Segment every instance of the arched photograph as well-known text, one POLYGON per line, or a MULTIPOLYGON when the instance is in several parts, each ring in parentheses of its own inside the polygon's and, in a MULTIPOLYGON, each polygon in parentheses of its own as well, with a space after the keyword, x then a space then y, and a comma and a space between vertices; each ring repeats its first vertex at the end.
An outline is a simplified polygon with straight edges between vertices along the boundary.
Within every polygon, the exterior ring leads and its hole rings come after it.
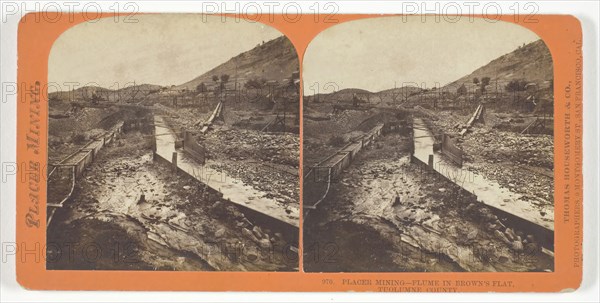
POLYGON ((309 272, 554 272, 554 121, 553 64, 552 57, 544 42, 532 31, 511 22, 463 17, 449 19, 438 16, 391 16, 369 18, 341 23, 324 30, 310 43, 303 60, 303 210, 304 270, 309 272))
POLYGON ((253 271, 298 271, 299 202, 299 62, 295 48, 281 32, 265 24, 215 15, 187 14, 145 14, 135 16, 135 22, 122 18, 104 18, 75 25, 62 34, 53 45, 49 60, 49 98, 47 268, 51 270, 253 271))

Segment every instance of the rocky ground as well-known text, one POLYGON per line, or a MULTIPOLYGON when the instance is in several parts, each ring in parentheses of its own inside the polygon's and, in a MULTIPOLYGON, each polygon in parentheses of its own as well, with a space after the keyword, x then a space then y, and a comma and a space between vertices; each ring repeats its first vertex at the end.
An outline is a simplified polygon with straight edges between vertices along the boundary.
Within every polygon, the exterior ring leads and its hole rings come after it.
POLYGON ((168 119, 168 121, 172 129, 179 131, 187 129, 192 129, 199 126, 195 126, 198 122, 202 123, 208 119, 218 102, 217 100, 207 103, 200 107, 183 107, 175 108, 171 106, 166 106, 159 103, 154 104, 152 108, 154 112, 160 114, 168 119))
POLYGON ((205 136, 205 141, 210 157, 221 163, 216 169, 223 170, 233 177, 238 178, 246 184, 249 184, 292 207, 299 208, 299 177, 298 170, 299 148, 299 138, 293 134, 277 134, 223 127, 216 127, 215 130, 205 136))
POLYGON ((495 181, 509 190, 520 194, 537 206, 541 208, 550 206, 554 204, 554 152, 554 135, 542 134, 530 135, 508 130, 507 131, 499 130, 498 126, 508 124, 515 125, 514 129, 521 130, 534 118, 530 115, 516 114, 496 113, 491 110, 486 110, 484 124, 478 123, 463 137, 458 134, 462 125, 470 118, 467 113, 448 111, 437 111, 438 119, 431 122, 438 133, 446 132, 458 139, 458 144, 466 154, 466 168, 482 174, 487 178, 495 181))
MULTIPOLYGON (((218 164, 212 164, 217 170, 221 170, 261 191, 266 192, 268 196, 282 203, 283 207, 299 210, 299 134, 284 132, 263 132, 255 128, 244 128, 239 126, 239 119, 230 118, 240 116, 240 113, 229 108, 226 103, 223 114, 224 118, 215 122, 207 133, 196 137, 197 141, 207 149, 208 157, 218 164)), ((170 126, 176 129, 199 130, 200 126, 194 126, 189 121, 201 119, 203 116, 208 117, 211 113, 195 113, 192 118, 185 110, 175 110, 170 108, 165 110, 169 115, 165 116, 170 126)), ((270 113, 256 113, 257 117, 270 116, 270 113)), ((245 117, 250 115, 249 111, 244 113, 245 117)), ((263 118, 264 123, 269 122, 263 118)))
POLYGON ((408 155, 410 143, 408 138, 394 134, 381 137, 379 147, 365 150, 343 174, 341 180, 333 185, 330 193, 318 211, 312 212, 305 222, 305 270, 310 271, 360 271, 540 271, 553 270, 553 258, 544 254, 531 236, 504 226, 486 207, 473 200, 472 196, 463 194, 460 188, 448 181, 431 176, 410 163, 408 155), (396 196, 400 197, 400 203, 395 203, 396 196))
POLYGON ((75 112, 66 107, 59 111, 56 109, 53 110, 60 113, 59 118, 49 118, 49 137, 48 141, 49 155, 49 162, 54 163, 58 162, 79 149, 88 142, 95 137, 102 134, 115 123, 111 117, 118 111, 113 108, 82 108, 75 112))
POLYGON ((103 149, 95 161, 77 183, 73 197, 56 215, 48 232, 48 258, 53 261, 48 263, 49 269, 123 269, 251 271, 289 271, 297 267, 297 256, 289 252, 289 246, 281 233, 256 224, 248 218, 234 205, 222 200, 219 193, 188 176, 171 174, 170 167, 152 160, 151 145, 152 137, 133 130, 103 149), (76 249, 65 259, 68 243, 77 243, 81 249, 76 249), (100 253, 91 257, 86 253, 89 247, 99 248, 100 253))
POLYGON ((303 163, 305 169, 312 166, 319 162, 326 156, 332 154, 353 138, 364 133, 357 129, 361 122, 376 114, 378 110, 347 110, 339 113, 333 114, 333 104, 329 103, 313 103, 308 107, 304 107, 304 120, 303 131, 304 135, 303 142, 303 163))

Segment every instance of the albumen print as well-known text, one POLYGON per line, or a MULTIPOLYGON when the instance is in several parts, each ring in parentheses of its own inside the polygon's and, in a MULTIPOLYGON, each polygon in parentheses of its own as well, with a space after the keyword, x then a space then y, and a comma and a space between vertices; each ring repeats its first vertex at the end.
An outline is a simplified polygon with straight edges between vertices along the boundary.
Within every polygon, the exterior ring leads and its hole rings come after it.
POLYGON ((83 23, 64 32, 54 44, 49 58, 49 156, 47 249, 48 269, 207 271, 293 271, 298 269, 299 183, 299 65, 296 51, 288 39, 276 30, 266 25, 214 16, 183 14, 137 15, 137 23, 115 22, 110 17, 83 23), (78 247, 70 248, 69 243, 77 243, 78 247))
POLYGON ((420 16, 371 18, 339 24, 322 32, 310 43, 303 61, 304 97, 303 105, 304 229, 304 269, 309 272, 435 272, 554 271, 554 175, 553 64, 551 55, 543 40, 527 29, 512 23, 464 18, 455 23, 420 16))

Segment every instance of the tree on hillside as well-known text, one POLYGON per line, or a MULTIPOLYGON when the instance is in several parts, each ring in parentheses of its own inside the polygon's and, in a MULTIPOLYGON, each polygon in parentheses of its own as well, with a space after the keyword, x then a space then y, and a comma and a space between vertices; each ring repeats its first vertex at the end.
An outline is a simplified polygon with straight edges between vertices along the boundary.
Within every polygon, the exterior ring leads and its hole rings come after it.
POLYGON ((467 89, 464 83, 457 89, 457 95, 462 96, 462 95, 466 95, 467 93, 467 89))
POLYGON ((489 84, 491 80, 491 78, 489 77, 483 77, 481 80, 482 85, 485 86, 489 85, 489 84))
POLYGON ((220 87, 222 91, 225 87, 225 85, 229 80, 230 76, 227 74, 222 74, 220 78, 221 82, 220 87))
POLYGON ((483 77, 481 80, 481 85, 480 85, 482 93, 483 92, 487 91, 486 90, 486 86, 489 85, 490 81, 491 81, 490 77, 483 77))
MULTIPOLYGON (((214 75, 213 74, 212 79, 215 85, 216 86, 219 81, 219 77, 218 75, 214 75)), ((217 86, 216 88, 214 88, 215 93, 218 89, 219 90, 217 86)))
POLYGON ((523 79, 513 79, 515 80, 511 80, 505 87, 506 91, 510 92, 525 91, 526 89, 527 81, 526 81, 523 79))
POLYGON ((478 85, 480 82, 478 78, 476 77, 474 78, 473 79, 473 83, 476 85, 478 85))
POLYGON ((221 80, 221 82, 227 83, 229 81, 230 77, 228 74, 222 74, 220 78, 221 80))
POLYGON ((260 88, 262 87, 262 83, 257 79, 249 79, 244 85, 245 88, 256 88, 254 89, 260 88))
POLYGON ((101 101, 106 101, 100 96, 101 95, 94 92, 92 95, 92 97, 90 101, 93 104, 97 104, 101 101))
POLYGON ((207 90, 207 88, 205 84, 203 83, 205 82, 201 82, 201 83, 197 85, 196 90, 196 92, 201 93, 206 92, 207 90))

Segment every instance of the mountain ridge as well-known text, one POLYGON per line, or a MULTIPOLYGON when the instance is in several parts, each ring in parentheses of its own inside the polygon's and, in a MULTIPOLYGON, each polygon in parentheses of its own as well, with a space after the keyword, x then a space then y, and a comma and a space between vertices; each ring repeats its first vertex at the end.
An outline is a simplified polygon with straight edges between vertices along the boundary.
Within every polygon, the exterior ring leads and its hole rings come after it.
POLYGON ((221 77, 224 73, 230 77, 225 86, 232 86, 237 82, 239 88, 243 87, 248 80, 276 81, 281 83, 284 79, 291 79, 293 73, 299 70, 298 58, 294 47, 285 35, 280 37, 259 44, 255 47, 237 55, 195 78, 182 84, 171 87, 149 84, 134 85, 118 89, 112 89, 93 85, 80 87, 71 91, 57 91, 48 94, 50 98, 57 98, 63 100, 90 100, 96 93, 105 100, 114 101, 121 99, 129 99, 133 96, 137 96, 160 91, 168 90, 173 91, 189 90, 194 91, 200 83, 204 83, 208 88, 218 85, 217 81, 213 81, 213 76, 221 77))

